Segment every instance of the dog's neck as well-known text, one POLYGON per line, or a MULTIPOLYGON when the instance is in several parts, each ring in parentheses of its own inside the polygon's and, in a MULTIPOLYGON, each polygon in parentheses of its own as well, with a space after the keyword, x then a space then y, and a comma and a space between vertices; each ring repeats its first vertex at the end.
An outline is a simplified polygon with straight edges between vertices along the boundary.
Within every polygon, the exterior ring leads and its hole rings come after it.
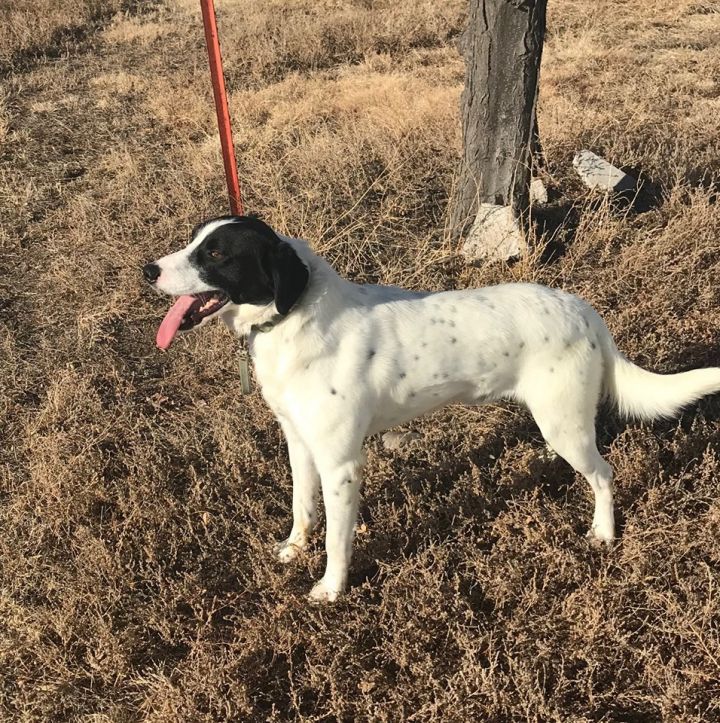
POLYGON ((266 328, 266 325, 271 324, 279 315, 275 306, 274 302, 264 306, 260 306, 245 304, 234 307, 220 317, 230 330, 238 336, 243 337, 250 335, 255 330, 261 327, 266 328))
POLYGON ((270 331, 285 319, 287 318, 287 315, 278 314, 276 314, 267 321, 260 324, 256 324, 251 327, 251 333, 266 333, 270 331))

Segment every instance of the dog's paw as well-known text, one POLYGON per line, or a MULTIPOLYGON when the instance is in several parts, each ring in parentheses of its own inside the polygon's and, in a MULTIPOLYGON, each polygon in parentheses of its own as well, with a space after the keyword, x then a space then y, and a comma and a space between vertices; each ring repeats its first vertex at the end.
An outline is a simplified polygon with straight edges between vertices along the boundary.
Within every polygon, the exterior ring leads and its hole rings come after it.
POLYGON ((586 533, 586 537, 592 542, 596 544, 610 546, 612 545, 615 539, 614 531, 603 526, 595 525, 586 533))
POLYGON ((289 538, 274 545, 274 553, 279 560, 283 563, 288 563, 294 560, 300 555, 307 545, 307 542, 299 539, 295 540, 289 538))
POLYGON ((558 455, 553 448, 546 444, 545 448, 541 449, 538 453, 538 459, 544 462, 548 463, 553 462, 558 459, 558 455))
POLYGON ((308 599, 314 603, 333 603, 339 598, 343 591, 334 585, 328 585, 323 578, 317 583, 315 584, 308 595, 308 599))

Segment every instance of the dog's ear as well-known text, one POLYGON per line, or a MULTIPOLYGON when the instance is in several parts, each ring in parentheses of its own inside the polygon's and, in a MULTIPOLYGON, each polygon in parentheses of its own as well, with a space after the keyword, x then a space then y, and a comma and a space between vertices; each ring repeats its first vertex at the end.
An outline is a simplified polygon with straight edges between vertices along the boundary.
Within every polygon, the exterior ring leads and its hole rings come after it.
POLYGON ((273 253, 271 266, 274 289, 274 299, 278 313, 284 316, 288 314, 303 292, 307 284, 309 277, 308 269, 298 256, 294 249, 286 242, 280 241, 273 253))

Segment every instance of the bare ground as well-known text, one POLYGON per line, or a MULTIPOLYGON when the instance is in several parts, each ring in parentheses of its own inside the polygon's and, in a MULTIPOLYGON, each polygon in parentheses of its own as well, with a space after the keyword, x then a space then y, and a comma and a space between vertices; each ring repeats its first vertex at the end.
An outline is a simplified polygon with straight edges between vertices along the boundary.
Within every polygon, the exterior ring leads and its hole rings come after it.
MULTIPOLYGON (((589 491, 563 462, 543 460, 540 435, 526 412, 512 405, 449 409, 412 425, 423 440, 394 454, 370 439, 364 506, 348 597, 332 607, 308 607, 304 595, 323 568, 321 539, 297 565, 285 569, 270 556, 271 542, 288 532, 291 481, 281 433, 256 391, 246 398, 238 394, 236 342, 218 325, 186 337, 164 356, 154 349, 154 330, 166 306, 140 284, 140 264, 182 245, 197 219, 226 210, 198 9, 194 0, 25 0, 0 7, 0 714, 7 721, 471 721, 720 721, 720 502, 720 402, 707 399, 675 421, 650 426, 625 422, 604 410, 598 424, 601 447, 615 469, 622 536, 612 549, 597 549, 583 538, 592 512, 589 491)), ((454 45, 465 20, 463 2, 223 0, 219 14, 246 205, 285 232, 306 237, 350 278, 435 289, 532 279, 580 293, 604 315, 623 352, 654 371, 674 371, 719 363, 720 4, 713 1, 551 1, 541 89, 540 127, 548 160, 549 209, 535 211, 536 254, 513 265, 464 269, 443 227, 459 146, 458 100, 464 71, 454 45), (641 176, 645 185, 639 209, 616 207, 583 191, 571 170, 572 154, 586 146, 641 176)))

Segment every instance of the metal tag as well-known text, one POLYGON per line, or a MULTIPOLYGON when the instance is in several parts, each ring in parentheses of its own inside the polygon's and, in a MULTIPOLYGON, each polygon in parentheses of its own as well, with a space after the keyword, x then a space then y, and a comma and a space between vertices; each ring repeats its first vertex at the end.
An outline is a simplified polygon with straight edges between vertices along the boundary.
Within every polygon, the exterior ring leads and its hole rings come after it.
POLYGON ((242 394, 245 395, 249 394, 251 390, 248 355, 246 351, 241 351, 239 361, 240 381, 242 394))

